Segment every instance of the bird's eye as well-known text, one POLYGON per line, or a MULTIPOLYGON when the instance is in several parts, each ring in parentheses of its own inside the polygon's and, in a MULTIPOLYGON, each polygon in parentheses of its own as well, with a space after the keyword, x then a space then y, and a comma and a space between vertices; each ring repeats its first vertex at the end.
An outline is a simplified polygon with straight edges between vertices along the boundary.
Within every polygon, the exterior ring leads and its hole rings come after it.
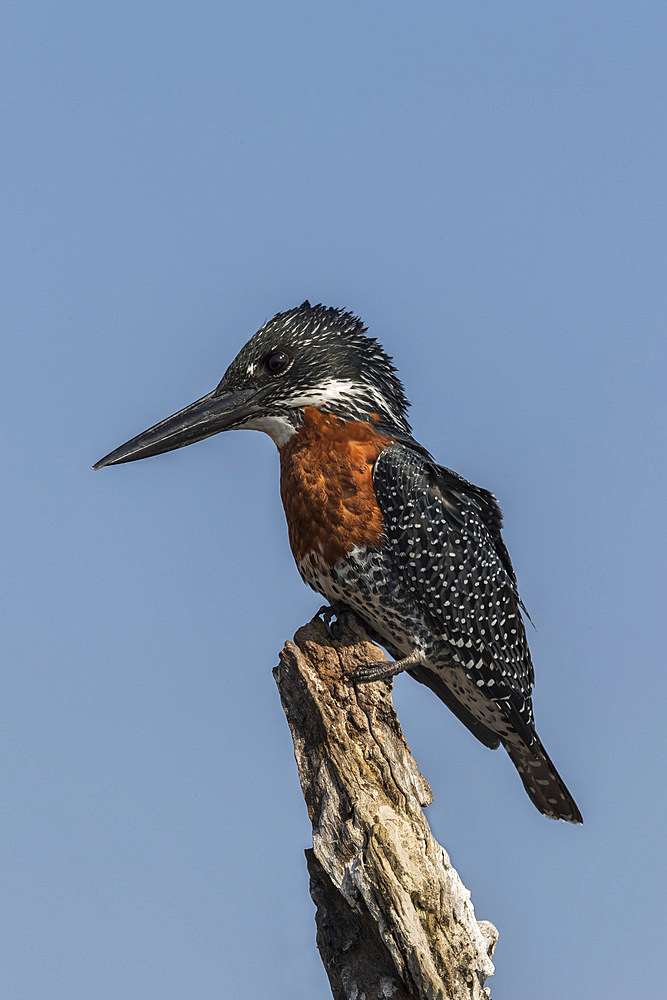
POLYGON ((270 354, 266 359, 265 365, 269 373, 273 375, 277 375, 283 372, 286 368, 290 360, 287 354, 281 351, 277 351, 270 354))

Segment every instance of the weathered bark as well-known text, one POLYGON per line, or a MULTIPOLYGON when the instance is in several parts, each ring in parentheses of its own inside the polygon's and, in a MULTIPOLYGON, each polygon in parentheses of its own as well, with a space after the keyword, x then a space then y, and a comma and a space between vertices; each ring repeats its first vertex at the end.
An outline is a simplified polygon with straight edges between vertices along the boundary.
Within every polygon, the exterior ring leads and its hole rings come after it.
POLYGON ((433 801, 430 787, 419 771, 404 738, 391 701, 391 681, 354 686, 344 675, 350 670, 384 657, 370 641, 353 615, 347 615, 329 631, 318 618, 299 630, 293 643, 287 642, 274 673, 292 735, 301 785, 313 828, 313 851, 306 851, 311 881, 311 894, 317 908, 317 942, 335 1000, 365 1000, 421 998, 451 1000, 479 1000, 489 995, 483 984, 493 971, 491 958, 498 934, 491 923, 476 920, 469 895, 443 849, 434 839, 421 808, 433 801))

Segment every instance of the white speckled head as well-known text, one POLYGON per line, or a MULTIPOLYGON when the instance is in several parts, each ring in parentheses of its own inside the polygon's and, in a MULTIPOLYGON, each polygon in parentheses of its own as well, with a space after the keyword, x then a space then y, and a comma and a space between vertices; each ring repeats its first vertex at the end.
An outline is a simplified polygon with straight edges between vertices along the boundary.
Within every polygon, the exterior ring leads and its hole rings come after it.
POLYGON ((262 413, 237 425, 265 431, 280 445, 291 427, 298 425, 298 412, 307 406, 314 406, 348 419, 368 419, 370 414, 378 414, 380 425, 409 435, 410 428, 406 418, 408 403, 391 359, 375 339, 368 336, 362 322, 350 312, 305 302, 299 307, 276 315, 259 330, 240 351, 221 380, 217 391, 224 393, 255 387, 262 393, 262 413))

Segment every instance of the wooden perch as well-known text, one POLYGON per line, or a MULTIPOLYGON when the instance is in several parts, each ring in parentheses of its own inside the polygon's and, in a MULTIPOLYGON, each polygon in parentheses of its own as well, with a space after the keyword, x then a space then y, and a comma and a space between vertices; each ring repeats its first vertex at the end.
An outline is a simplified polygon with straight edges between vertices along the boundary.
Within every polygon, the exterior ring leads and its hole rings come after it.
POLYGON ((318 617, 298 631, 293 642, 287 642, 274 673, 292 735, 301 785, 313 829, 313 849, 306 852, 313 899, 317 908, 317 942, 335 1000, 423 999, 474 1000, 489 997, 483 983, 494 972, 491 958, 498 934, 491 923, 476 920, 469 895, 444 850, 434 839, 421 808, 433 801, 430 787, 419 771, 404 738, 391 699, 392 683, 383 681, 356 686, 344 677, 345 672, 384 657, 352 615, 345 615, 329 630, 318 617))

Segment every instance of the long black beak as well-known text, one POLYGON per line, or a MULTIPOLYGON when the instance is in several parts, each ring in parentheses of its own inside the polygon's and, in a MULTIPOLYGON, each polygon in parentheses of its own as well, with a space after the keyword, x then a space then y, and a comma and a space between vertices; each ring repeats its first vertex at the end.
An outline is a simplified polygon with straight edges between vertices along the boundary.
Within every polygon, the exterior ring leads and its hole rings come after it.
POLYGON ((231 393, 221 394, 215 390, 140 434, 116 449, 92 466, 95 470, 111 465, 121 464, 156 455, 182 447, 238 425, 260 410, 258 389, 247 389, 231 393))

